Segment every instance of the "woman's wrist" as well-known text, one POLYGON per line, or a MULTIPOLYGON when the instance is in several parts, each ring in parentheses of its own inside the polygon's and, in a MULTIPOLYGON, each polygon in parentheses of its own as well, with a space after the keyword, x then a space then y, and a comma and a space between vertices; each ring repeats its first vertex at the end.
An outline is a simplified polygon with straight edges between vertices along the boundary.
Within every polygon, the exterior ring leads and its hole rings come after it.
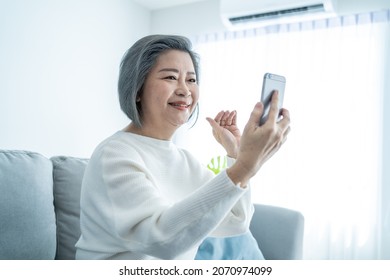
POLYGON ((251 177, 249 170, 242 165, 241 163, 236 161, 233 165, 226 170, 228 176, 235 185, 240 185, 242 189, 243 188, 247 188, 246 187, 251 177))
POLYGON ((237 154, 235 154, 227 153, 227 157, 234 159, 238 158, 237 157, 237 154))
POLYGON ((234 149, 230 150, 226 150, 227 154, 228 157, 232 158, 237 159, 238 149, 237 147, 236 149, 232 150, 234 149))

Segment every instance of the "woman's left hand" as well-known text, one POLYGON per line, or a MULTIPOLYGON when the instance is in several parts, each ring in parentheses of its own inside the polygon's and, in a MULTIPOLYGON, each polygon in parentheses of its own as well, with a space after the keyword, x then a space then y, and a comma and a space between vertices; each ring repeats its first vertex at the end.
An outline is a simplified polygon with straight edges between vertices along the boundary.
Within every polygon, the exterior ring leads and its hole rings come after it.
POLYGON ((225 149, 229 157, 236 158, 240 142, 241 134, 236 122, 237 118, 237 114, 236 111, 228 112, 230 111, 220 111, 214 119, 210 118, 206 118, 212 127, 214 137, 225 149))

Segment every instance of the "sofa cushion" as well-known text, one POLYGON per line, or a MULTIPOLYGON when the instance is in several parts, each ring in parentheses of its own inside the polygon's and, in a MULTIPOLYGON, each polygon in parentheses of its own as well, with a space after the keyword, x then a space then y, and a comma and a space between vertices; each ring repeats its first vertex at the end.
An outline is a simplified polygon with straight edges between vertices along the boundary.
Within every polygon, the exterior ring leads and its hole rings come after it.
POLYGON ((56 247, 56 232, 55 217, 53 203, 53 192, 52 165, 49 159, 37 153, 22 151, 18 151, 0 150, 0 251, 0 259, 17 259, 21 260, 34 259, 54 259, 56 247))
POLYGON ((75 259, 75 253, 76 251, 75 244, 78 240, 80 235, 79 215, 80 211, 80 193, 82 180, 85 168, 88 161, 87 159, 83 159, 71 157, 59 156, 51 158, 53 165, 54 193, 54 201, 57 223, 57 250, 56 259, 75 259))

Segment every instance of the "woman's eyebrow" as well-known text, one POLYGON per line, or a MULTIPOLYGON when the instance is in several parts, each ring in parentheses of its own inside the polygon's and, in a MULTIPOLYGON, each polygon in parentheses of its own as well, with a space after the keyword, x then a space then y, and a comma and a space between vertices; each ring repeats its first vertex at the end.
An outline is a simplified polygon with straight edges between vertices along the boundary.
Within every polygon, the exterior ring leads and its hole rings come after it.
MULTIPOLYGON (((178 69, 174 68, 165 68, 161 69, 157 72, 172 72, 179 73, 180 71, 178 69)), ((188 71, 187 74, 193 75, 197 74, 193 71, 188 71)))
POLYGON ((157 72, 172 72, 179 73, 179 70, 174 68, 164 68, 162 69, 161 69, 157 72))

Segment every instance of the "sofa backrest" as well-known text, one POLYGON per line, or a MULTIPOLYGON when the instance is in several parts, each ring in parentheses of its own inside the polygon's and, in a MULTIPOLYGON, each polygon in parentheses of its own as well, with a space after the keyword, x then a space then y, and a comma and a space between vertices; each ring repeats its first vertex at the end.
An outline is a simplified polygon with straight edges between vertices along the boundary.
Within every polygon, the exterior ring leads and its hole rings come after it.
POLYGON ((39 154, 33 152, 19 151, 8 151, 0 150, 0 259, 54 259, 56 252, 56 225, 53 201, 53 189, 52 164, 50 160, 39 154))
POLYGON ((88 160, 74 157, 57 156, 51 158, 53 165, 54 198, 54 202, 57 225, 57 247, 55 259, 63 260, 70 259, 74 259, 76 250, 75 245, 79 238, 80 234, 80 194, 83 176, 88 160))

